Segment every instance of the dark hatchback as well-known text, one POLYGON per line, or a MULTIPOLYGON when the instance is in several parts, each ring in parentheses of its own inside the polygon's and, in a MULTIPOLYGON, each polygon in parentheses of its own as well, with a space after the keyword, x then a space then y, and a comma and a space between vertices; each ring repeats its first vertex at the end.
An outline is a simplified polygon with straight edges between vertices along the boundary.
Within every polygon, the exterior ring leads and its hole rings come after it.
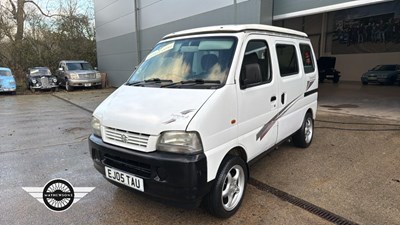
POLYGON ((365 85, 369 83, 391 84, 395 83, 400 76, 400 65, 398 64, 389 64, 387 65, 379 65, 370 70, 362 75, 361 78, 361 83, 365 85))
POLYGON ((51 71, 46 67, 36 67, 28 69, 28 73, 26 75, 27 88, 34 92, 37 90, 47 90, 51 89, 53 91, 58 91, 58 81, 56 77, 52 75, 51 71))

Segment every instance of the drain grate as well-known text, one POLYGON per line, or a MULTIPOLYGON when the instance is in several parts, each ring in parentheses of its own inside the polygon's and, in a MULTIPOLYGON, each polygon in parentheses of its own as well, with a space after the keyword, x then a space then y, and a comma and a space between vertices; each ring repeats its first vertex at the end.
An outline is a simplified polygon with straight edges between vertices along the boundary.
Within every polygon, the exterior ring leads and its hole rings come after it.
POLYGON ((319 207, 313 204, 296 197, 263 183, 250 177, 248 183, 254 186, 258 189, 262 191, 270 193, 276 196, 282 200, 288 202, 305 210, 326 220, 339 225, 357 225, 357 223, 351 221, 333 213, 329 211, 319 207))

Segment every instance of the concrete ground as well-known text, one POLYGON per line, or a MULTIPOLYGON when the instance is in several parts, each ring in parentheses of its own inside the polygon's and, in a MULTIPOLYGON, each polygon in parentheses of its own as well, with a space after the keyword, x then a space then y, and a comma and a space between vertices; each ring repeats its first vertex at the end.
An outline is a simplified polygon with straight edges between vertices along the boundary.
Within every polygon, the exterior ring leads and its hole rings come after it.
MULTIPOLYGON (((258 189, 248 184, 244 202, 236 215, 226 220, 214 219, 202 208, 190 210, 173 207, 156 202, 133 192, 116 187, 105 180, 94 168, 88 152, 87 136, 91 133, 90 124, 91 112, 113 89, 83 90, 69 93, 64 92, 14 96, 0 96, 0 224, 195 224, 330 224, 329 222, 300 208, 278 198, 272 194, 258 189), (22 189, 22 187, 42 187, 50 180, 55 178, 64 178, 77 187, 95 187, 95 189, 65 212, 59 213, 52 212, 22 189)), ((399 99, 400 87, 367 86, 360 88, 358 84, 346 83, 335 85, 327 83, 320 86, 319 109, 313 143, 308 149, 297 149, 289 143, 285 143, 252 166, 251 171, 252 178, 288 193, 357 223, 364 224, 400 224, 400 164, 400 138, 399 99), (380 95, 386 103, 381 105, 380 95)))

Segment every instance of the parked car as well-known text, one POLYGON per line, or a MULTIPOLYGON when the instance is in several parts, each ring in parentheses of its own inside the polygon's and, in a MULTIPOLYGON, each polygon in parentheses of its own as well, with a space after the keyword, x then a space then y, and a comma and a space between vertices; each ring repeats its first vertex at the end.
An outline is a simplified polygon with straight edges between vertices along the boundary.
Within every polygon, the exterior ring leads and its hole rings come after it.
POLYGON ((319 82, 322 83, 323 83, 325 79, 332 80, 334 84, 335 83, 338 83, 340 78, 340 71, 337 71, 335 68, 336 61, 336 57, 329 57, 323 56, 325 57, 320 57, 317 62, 318 66, 319 74, 319 82))
POLYGON ((0 92, 9 92, 12 94, 16 94, 16 83, 15 78, 12 73, 11 69, 2 67, 0 67, 0 92))
POLYGON ((93 68, 91 64, 85 61, 81 60, 64 60, 60 61, 56 75, 59 82, 59 85, 64 86, 67 91, 71 91, 76 87, 91 87, 93 86, 97 88, 102 88, 101 78, 101 74, 93 68))
POLYGON ((34 67, 28 69, 28 73, 26 75, 27 88, 34 92, 37 90, 46 90, 50 89, 54 91, 58 91, 58 81, 56 77, 57 76, 52 75, 52 74, 49 68, 45 67, 34 67))
POLYGON ((243 199, 249 174, 249 165, 290 137, 296 146, 306 148, 311 144, 314 132, 314 121, 317 110, 318 84, 318 72, 311 42, 305 33, 283 28, 264 25, 232 25, 200 28, 173 33, 166 36, 157 44, 128 80, 117 90, 97 107, 93 114, 91 123, 93 132, 89 139, 89 150, 96 169, 109 181, 114 184, 127 187, 173 204, 180 204, 184 206, 198 206, 204 198, 210 213, 218 217, 228 217, 233 215, 239 208, 243 199))
POLYGON ((367 85, 369 83, 391 84, 395 83, 399 78, 400 80, 400 65, 398 64, 387 64, 385 65, 378 65, 361 76, 361 81, 363 85, 367 85))

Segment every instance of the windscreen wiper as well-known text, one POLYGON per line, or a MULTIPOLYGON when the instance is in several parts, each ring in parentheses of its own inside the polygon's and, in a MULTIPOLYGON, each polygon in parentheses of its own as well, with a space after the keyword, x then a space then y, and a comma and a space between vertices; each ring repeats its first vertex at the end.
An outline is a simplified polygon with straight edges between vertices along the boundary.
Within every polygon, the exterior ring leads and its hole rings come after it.
POLYGON ((195 79, 191 80, 186 80, 172 83, 160 86, 163 87, 170 87, 183 85, 192 84, 194 85, 199 84, 220 84, 222 83, 218 80, 210 80, 198 79, 195 79))
POLYGON ((158 78, 151 78, 153 79, 149 79, 141 81, 131 82, 127 82, 126 85, 130 86, 135 85, 133 86, 138 85, 142 85, 150 83, 162 83, 167 82, 171 83, 174 81, 170 80, 166 80, 158 78))

